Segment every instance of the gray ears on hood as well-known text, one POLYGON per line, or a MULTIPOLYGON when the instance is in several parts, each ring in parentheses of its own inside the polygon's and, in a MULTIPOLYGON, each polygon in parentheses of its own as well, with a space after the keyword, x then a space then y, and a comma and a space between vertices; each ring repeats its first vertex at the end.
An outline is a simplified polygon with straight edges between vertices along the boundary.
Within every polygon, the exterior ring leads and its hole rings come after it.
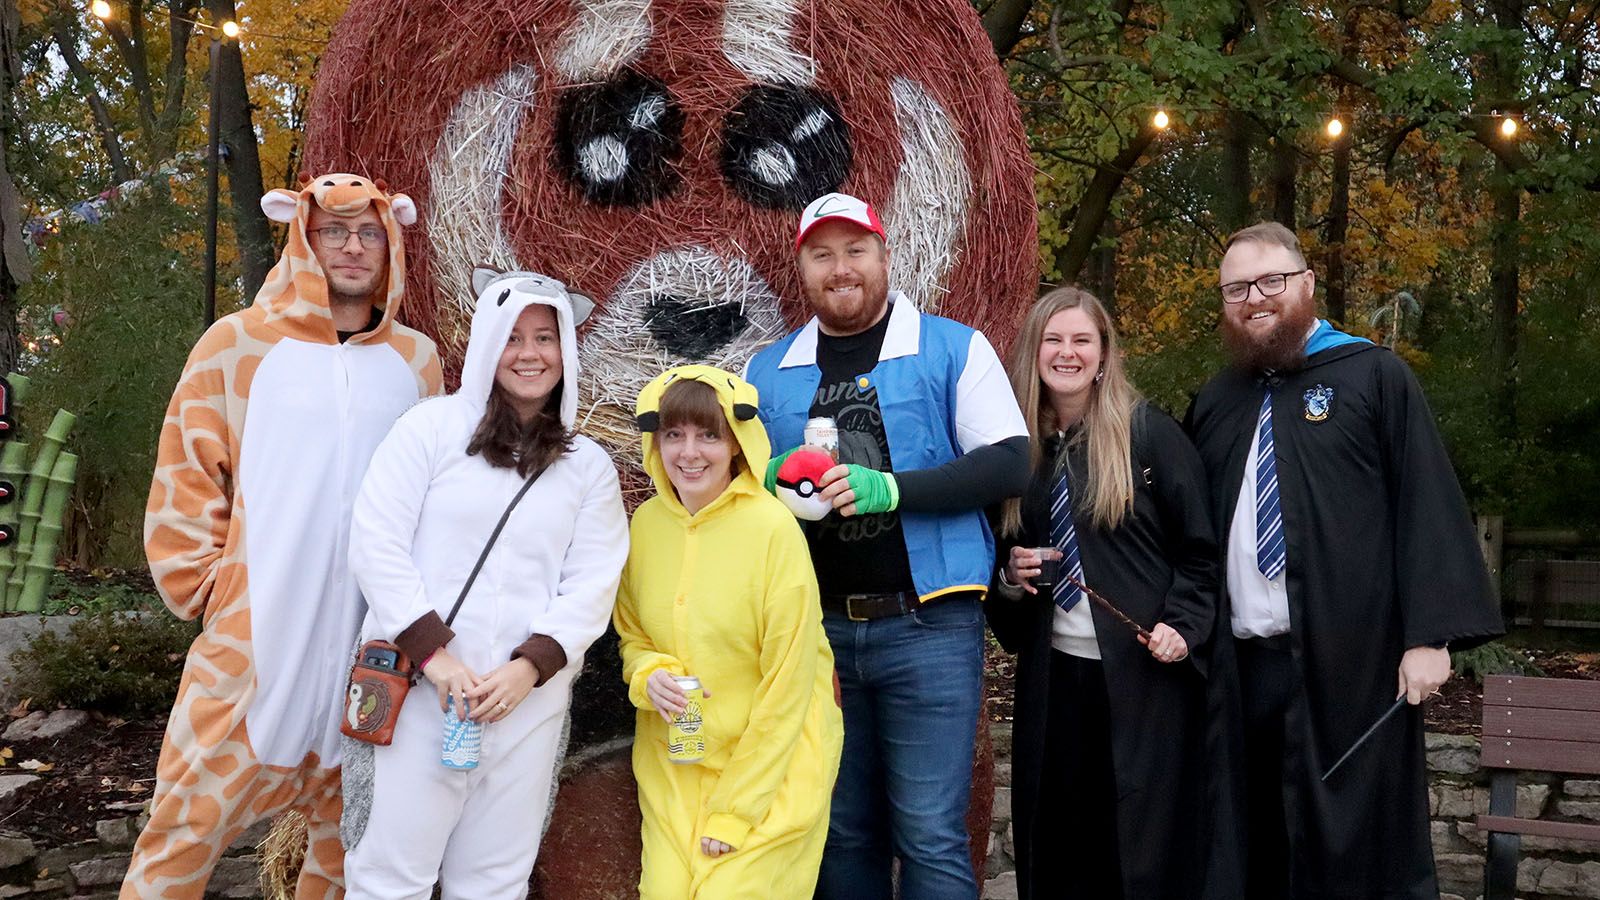
MULTIPOLYGON (((488 287, 496 280, 509 274, 514 274, 520 277, 527 277, 527 273, 509 273, 485 264, 480 264, 474 267, 472 274, 472 286, 473 296, 481 298, 488 287)), ((574 327, 582 324, 592 312, 596 303, 588 296, 571 290, 546 276, 539 276, 549 280, 566 292, 572 310, 574 327)))
POLYGON ((488 286, 496 279, 506 274, 502 270, 486 265, 481 264, 474 267, 471 278, 471 284, 474 297, 481 297, 488 286))

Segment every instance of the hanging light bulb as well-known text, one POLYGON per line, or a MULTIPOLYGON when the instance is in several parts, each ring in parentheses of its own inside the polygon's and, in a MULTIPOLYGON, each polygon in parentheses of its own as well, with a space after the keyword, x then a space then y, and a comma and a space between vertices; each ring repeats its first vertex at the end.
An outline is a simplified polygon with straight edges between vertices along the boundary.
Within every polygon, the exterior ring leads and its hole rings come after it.
POLYGON ((112 15, 112 9, 107 0, 94 0, 90 7, 93 15, 102 20, 108 20, 112 15))
POLYGON ((229 39, 236 39, 241 32, 240 26, 234 20, 227 20, 222 23, 221 28, 222 33, 229 39))
POLYGON ((1326 128, 1326 132, 1330 138, 1338 139, 1344 131, 1344 125, 1339 118, 1335 117, 1328 121, 1326 128))
POLYGON ((1157 109, 1152 118, 1152 125, 1159 130, 1166 130, 1170 125, 1170 118, 1168 114, 1165 110, 1157 109))
POLYGON ((1512 116, 1506 116, 1502 118, 1499 128, 1501 134, 1506 138, 1512 138, 1517 134, 1519 127, 1518 122, 1512 116))

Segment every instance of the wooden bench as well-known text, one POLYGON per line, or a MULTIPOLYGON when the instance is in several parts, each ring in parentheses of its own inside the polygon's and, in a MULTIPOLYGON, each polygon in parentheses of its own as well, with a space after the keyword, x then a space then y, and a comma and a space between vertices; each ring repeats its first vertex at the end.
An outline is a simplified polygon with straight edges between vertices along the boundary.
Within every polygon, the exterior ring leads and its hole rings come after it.
POLYGON ((1484 681, 1481 767, 1491 772, 1489 814, 1477 816, 1477 827, 1488 836, 1484 900, 1511 900, 1515 890, 1521 834, 1600 843, 1600 825, 1518 818, 1515 813, 1517 771, 1523 770, 1586 775, 1600 774, 1600 681, 1489 675, 1484 681))

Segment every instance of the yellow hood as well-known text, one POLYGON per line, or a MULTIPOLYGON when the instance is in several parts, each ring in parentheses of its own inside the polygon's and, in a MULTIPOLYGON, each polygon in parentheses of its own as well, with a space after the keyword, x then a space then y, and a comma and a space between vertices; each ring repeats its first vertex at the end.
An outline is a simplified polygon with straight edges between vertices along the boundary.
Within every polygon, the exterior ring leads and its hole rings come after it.
POLYGON ((707 365, 687 365, 669 369, 656 377, 641 390, 636 406, 636 420, 641 430, 644 465, 660 496, 681 508, 658 453, 654 452, 655 433, 659 425, 659 406, 662 395, 669 385, 679 380, 691 380, 706 384, 715 390, 726 420, 739 447, 742 460, 736 466, 737 471, 730 489, 763 491, 761 482, 771 455, 769 438, 757 415, 758 393, 755 387, 729 372, 707 365))

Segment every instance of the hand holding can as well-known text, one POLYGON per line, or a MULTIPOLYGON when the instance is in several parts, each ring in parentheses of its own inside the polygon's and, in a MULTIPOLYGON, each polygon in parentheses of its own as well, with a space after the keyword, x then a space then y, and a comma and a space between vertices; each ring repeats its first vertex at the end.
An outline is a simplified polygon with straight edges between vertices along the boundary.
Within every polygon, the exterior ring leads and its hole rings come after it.
POLYGON ((668 730, 667 744, 669 761, 676 764, 692 764, 701 762, 705 755, 705 746, 703 706, 706 695, 698 678, 693 676, 675 676, 674 679, 685 695, 686 701, 683 711, 673 714, 668 730))
POLYGON ((829 417, 813 417, 806 422, 803 432, 803 444, 821 449, 829 453, 835 463, 840 462, 839 441, 839 433, 835 420, 829 417))

